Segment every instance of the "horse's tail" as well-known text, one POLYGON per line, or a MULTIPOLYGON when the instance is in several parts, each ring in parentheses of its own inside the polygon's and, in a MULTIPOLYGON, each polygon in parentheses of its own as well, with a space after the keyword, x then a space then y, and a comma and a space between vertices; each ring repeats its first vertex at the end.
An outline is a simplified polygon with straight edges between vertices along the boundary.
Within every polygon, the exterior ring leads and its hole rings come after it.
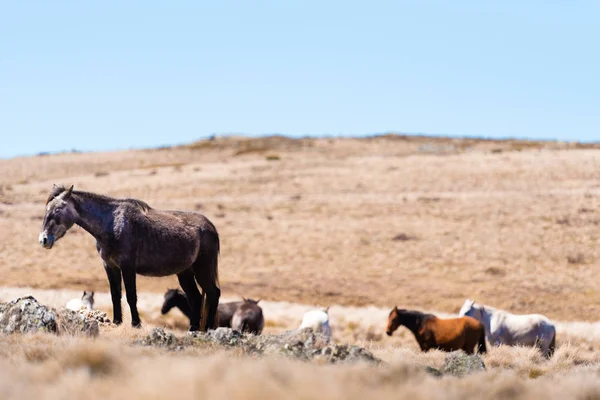
POLYGON ((482 326, 481 331, 481 333, 479 338, 478 347, 478 352, 481 354, 485 354, 487 351, 485 335, 485 330, 482 326))
POLYGON ((216 286, 216 287, 220 288, 219 278, 218 267, 218 260, 220 252, 220 240, 219 235, 215 227, 215 239, 214 237, 215 243, 214 242, 215 248, 213 264, 213 267, 211 277, 212 280, 216 286))
POLYGON ((547 358, 551 358, 553 355, 555 351, 556 343, 555 344, 556 334, 556 330, 554 329, 552 338, 549 345, 546 355, 547 358))

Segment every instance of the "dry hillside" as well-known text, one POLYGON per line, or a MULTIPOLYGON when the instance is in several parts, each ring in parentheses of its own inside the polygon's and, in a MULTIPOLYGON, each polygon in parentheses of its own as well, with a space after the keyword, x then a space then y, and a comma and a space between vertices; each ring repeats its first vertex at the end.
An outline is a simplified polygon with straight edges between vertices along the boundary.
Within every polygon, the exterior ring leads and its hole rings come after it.
MULTIPOLYGON (((108 284, 91 236, 75 227, 49 252, 37 243, 47 195, 53 183, 74 184, 76 189, 98 192, 117 197, 137 197, 157 208, 198 210, 208 216, 218 227, 222 243, 220 274, 224 296, 247 296, 309 304, 374 305, 385 308, 396 304, 404 307, 456 312, 467 296, 515 312, 540 312, 560 320, 596 320, 600 314, 600 254, 596 245, 600 232, 600 149, 596 146, 571 143, 430 138, 387 135, 359 139, 215 138, 180 147, 106 153, 70 153, 0 160, 0 286, 27 286, 50 289, 66 288, 108 291, 108 284)), ((159 292, 176 285, 175 278, 139 278, 140 290, 159 292)))

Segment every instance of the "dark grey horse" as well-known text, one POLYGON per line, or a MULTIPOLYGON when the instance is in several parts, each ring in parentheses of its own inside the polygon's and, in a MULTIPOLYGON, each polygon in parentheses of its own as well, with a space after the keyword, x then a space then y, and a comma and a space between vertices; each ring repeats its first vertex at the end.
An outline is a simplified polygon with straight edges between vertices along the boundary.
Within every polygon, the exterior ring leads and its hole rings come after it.
POLYGON ((39 241, 44 248, 49 249, 76 223, 96 238, 96 246, 104 265, 109 281, 113 306, 114 323, 122 324, 121 299, 121 278, 124 282, 127 301, 130 307, 133 327, 139 327, 141 323, 137 309, 136 274, 160 277, 176 274, 180 284, 187 296, 191 311, 189 331, 215 329, 220 290, 218 280, 219 237, 215 226, 203 215, 193 212, 157 210, 142 201, 134 199, 116 199, 93 193, 73 190, 73 185, 68 190, 63 186, 54 185, 46 204, 46 209, 39 241), (196 283, 200 285, 206 298, 204 302, 196 283))

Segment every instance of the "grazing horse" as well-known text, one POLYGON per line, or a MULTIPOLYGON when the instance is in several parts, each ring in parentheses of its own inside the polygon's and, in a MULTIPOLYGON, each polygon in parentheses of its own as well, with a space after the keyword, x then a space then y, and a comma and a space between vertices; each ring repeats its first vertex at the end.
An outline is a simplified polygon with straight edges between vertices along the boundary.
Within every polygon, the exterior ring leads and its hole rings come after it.
POLYGON ((516 315, 509 312, 491 307, 478 304, 474 300, 467 299, 460 310, 459 315, 465 315, 473 317, 482 323, 485 328, 487 337, 492 345, 499 345, 503 344, 513 346, 519 345, 524 346, 535 346, 539 348, 545 357, 550 358, 553 354, 555 350, 555 346, 556 330, 554 324, 545 316, 538 314, 516 315))
MULTIPOLYGON (((187 297, 184 293, 177 289, 168 289, 164 296, 164 302, 160 312, 164 315, 168 313, 173 307, 180 309, 182 313, 189 318, 190 316, 190 309, 187 297)), ((217 310, 218 318, 218 327, 231 327, 231 320, 235 310, 244 302, 240 301, 234 302, 220 303, 217 310)))
POLYGON ((91 311, 94 307, 94 291, 89 292, 85 290, 81 298, 75 298, 68 301, 66 305, 67 309, 75 311, 78 311, 84 308, 91 311))
POLYGON ((137 308, 136 275, 162 277, 176 274, 180 284, 187 296, 190 307, 190 331, 211 329, 215 327, 220 290, 218 280, 219 236, 215 227, 205 216, 194 212, 157 210, 138 199, 117 199, 97 194, 54 185, 46 203, 46 209, 39 241, 44 248, 50 249, 75 223, 96 238, 96 247, 103 262, 110 286, 113 309, 113 323, 122 324, 121 298, 122 294, 121 279, 124 283, 127 301, 131 310, 132 326, 140 327, 141 323, 137 308), (200 285, 206 298, 205 302, 195 282, 200 285))
POLYGON ((243 302, 236 310, 233 315, 231 322, 231 328, 240 332, 247 332, 258 335, 262 332, 264 325, 264 319, 261 307, 257 305, 260 300, 255 300, 243 298, 243 302))
POLYGON ((449 352, 457 350, 462 350, 469 354, 473 354, 478 347, 480 353, 486 353, 485 330, 480 322, 473 318, 467 317, 444 319, 439 318, 431 314, 427 314, 416 311, 400 309, 396 306, 389 314, 386 332, 389 337, 402 324, 413 333, 422 351, 426 352, 432 349, 437 349, 449 352))
POLYGON ((319 309, 307 311, 304 315, 301 323, 299 329, 307 328, 311 328, 325 337, 329 340, 332 335, 332 331, 329 322, 329 317, 328 313, 329 307, 323 309, 319 309))

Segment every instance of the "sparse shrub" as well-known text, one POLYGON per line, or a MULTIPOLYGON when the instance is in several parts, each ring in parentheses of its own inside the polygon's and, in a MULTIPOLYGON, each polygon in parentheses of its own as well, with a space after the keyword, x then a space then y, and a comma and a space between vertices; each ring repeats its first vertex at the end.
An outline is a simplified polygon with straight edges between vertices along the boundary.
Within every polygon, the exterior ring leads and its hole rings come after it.
POLYGON ((95 178, 96 177, 100 177, 107 176, 109 175, 109 172, 103 171, 98 171, 94 173, 95 178))
POLYGON ((400 233, 398 234, 391 239, 394 241, 407 241, 416 240, 416 237, 412 235, 404 233, 400 233))
POLYGON ((269 155, 268 155, 264 158, 268 161, 277 161, 281 160, 281 157, 279 155, 275 154, 271 154, 269 155))
POLYGON ((490 267, 485 270, 485 273, 494 276, 503 276, 507 273, 502 269, 497 267, 490 267))
POLYGON ((541 369, 537 368, 533 367, 535 368, 531 368, 529 372, 529 378, 532 379, 536 379, 539 377, 544 375, 545 373, 546 372, 541 369))
POLYGON ((596 211, 593 209, 588 208, 584 207, 582 207, 578 209, 578 212, 581 213, 592 213, 596 211))
POLYGON ((570 218, 567 215, 556 220, 556 223, 560 225, 570 226, 571 224, 570 218))
POLYGON ((567 260, 569 264, 583 264, 586 262, 586 258, 584 254, 580 252, 577 252, 579 253, 567 255, 567 260))

